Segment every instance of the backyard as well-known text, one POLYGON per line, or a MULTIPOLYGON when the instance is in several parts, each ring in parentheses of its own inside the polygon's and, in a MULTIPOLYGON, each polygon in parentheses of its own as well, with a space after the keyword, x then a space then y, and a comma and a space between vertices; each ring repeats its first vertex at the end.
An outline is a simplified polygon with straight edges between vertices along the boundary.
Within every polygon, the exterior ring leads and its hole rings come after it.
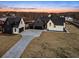
POLYGON ((21 37, 21 35, 12 35, 4 34, 0 34, 0 58, 6 51, 7 53, 7 50, 11 48, 21 37))
POLYGON ((34 38, 25 50, 21 57, 22 58, 30 57, 28 58, 32 57, 36 57, 35 58, 39 57, 40 58, 52 57, 56 58, 54 57, 58 58, 63 57, 61 58, 68 57, 70 58, 75 57, 79 57, 79 46, 78 48, 79 44, 79 29, 74 26, 70 24, 66 24, 66 26, 67 30, 71 33, 61 32, 44 32, 39 36, 41 37, 38 37, 34 38))

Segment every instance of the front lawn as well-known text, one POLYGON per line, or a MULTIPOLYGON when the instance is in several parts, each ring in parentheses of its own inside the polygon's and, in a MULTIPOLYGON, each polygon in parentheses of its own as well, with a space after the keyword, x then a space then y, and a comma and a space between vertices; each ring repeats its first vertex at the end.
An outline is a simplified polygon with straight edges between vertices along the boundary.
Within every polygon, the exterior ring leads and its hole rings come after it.
POLYGON ((70 57, 69 58, 75 57, 79 57, 79 29, 72 25, 67 25, 67 28, 70 33, 60 32, 43 32, 40 37, 38 37, 32 40, 32 41, 25 50, 21 57, 22 58, 26 58, 27 57, 32 58, 30 57, 41 58, 51 57, 54 58, 63 58, 68 57, 66 58, 70 57))
POLYGON ((0 58, 6 51, 7 53, 7 49, 8 51, 19 39, 20 41, 21 35, 9 35, 5 34, 7 35, 1 34, 0 35, 0 58))

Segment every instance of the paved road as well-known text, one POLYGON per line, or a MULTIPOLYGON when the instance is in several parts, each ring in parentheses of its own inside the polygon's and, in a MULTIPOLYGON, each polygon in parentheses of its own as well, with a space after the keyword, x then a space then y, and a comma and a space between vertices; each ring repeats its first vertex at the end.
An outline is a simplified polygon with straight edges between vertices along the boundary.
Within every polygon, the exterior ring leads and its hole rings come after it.
POLYGON ((28 45, 34 37, 36 37, 40 36, 40 35, 42 32, 42 30, 27 30, 21 33, 22 37, 15 45, 2 56, 2 58, 19 58, 22 54, 24 50, 28 45))

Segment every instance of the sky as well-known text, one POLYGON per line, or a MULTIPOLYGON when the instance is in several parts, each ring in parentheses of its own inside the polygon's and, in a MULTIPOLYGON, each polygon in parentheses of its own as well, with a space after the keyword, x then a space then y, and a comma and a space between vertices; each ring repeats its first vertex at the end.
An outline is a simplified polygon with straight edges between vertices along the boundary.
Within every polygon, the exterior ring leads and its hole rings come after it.
POLYGON ((7 7, 6 6, 10 7, 19 8, 46 8, 59 9, 69 8, 72 9, 79 9, 79 1, 0 1, 0 8, 1 6, 5 7, 3 6, 7 7))

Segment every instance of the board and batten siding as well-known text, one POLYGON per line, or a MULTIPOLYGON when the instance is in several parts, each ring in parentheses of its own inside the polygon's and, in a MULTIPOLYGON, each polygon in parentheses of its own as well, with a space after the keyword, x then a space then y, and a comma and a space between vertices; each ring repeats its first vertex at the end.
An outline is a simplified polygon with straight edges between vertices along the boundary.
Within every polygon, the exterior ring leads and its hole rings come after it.
POLYGON ((17 28, 20 28, 24 27, 24 31, 25 29, 25 24, 23 18, 21 18, 21 20, 19 24, 19 27, 17 28))
POLYGON ((47 24, 47 30, 53 30, 54 28, 54 24, 50 19, 47 24))
POLYGON ((47 24, 47 30, 59 31, 64 31, 63 29, 65 26, 65 22, 64 25, 54 25, 54 24, 50 19, 47 24))
POLYGON ((56 27, 51 30, 58 31, 65 31, 63 30, 64 26, 56 25, 56 27))

